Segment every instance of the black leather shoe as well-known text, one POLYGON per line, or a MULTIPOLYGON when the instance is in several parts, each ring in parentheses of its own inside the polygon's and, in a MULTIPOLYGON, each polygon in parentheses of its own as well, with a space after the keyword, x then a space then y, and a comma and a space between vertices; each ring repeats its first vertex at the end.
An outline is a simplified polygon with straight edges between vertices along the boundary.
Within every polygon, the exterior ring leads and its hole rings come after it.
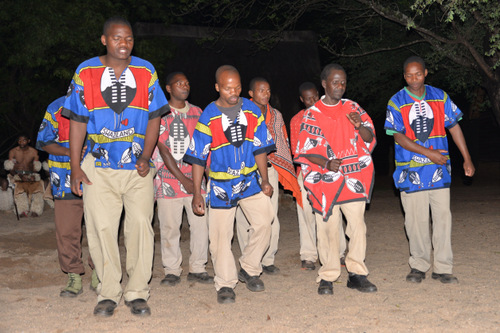
POLYGON ((359 275, 350 273, 348 278, 347 287, 358 290, 358 291, 368 293, 377 291, 377 287, 369 281, 365 275, 359 275))
POLYGON ((113 301, 108 299, 98 302, 94 309, 94 315, 108 317, 112 316, 117 305, 118 304, 113 301))
POLYGON ((219 304, 223 304, 234 303, 235 301, 235 294, 233 289, 228 287, 223 287, 218 291, 217 292, 217 300, 219 304))
POLYGON ((416 283, 421 283, 424 278, 425 280, 425 272, 420 271, 416 269, 412 268, 410 272, 406 277, 406 281, 416 283))
POLYGON ((253 292, 257 292, 264 291, 265 287, 263 281, 258 277, 260 276, 250 276, 244 269, 240 269, 240 271, 238 275, 238 277, 240 281, 245 283, 248 289, 253 292))
POLYGON ((316 267, 315 266, 314 262, 307 260, 302 260, 301 263, 301 268, 304 270, 315 270, 316 267))
POLYGON ((458 283, 458 279, 451 274, 438 274, 433 272, 431 276, 432 276, 432 279, 434 279, 438 280, 443 283, 448 284, 456 284, 458 283))
POLYGON ((189 281, 193 281, 205 284, 210 284, 214 282, 214 278, 211 276, 206 272, 201 272, 203 273, 189 273, 187 277, 188 282, 189 281))
POLYGON ((162 285, 174 286, 180 282, 180 277, 173 274, 167 274, 165 277, 160 283, 162 285))
POLYGON ((126 305, 131 308, 130 309, 132 314, 140 316, 147 316, 151 315, 151 311, 149 306, 148 305, 146 300, 142 299, 136 299, 129 302, 130 301, 125 301, 125 305, 126 305))
POLYGON ((262 265, 263 272, 270 275, 275 275, 280 273, 280 269, 273 264, 273 265, 266 266, 262 265))
POLYGON ((333 295, 333 283, 328 281, 322 280, 321 279, 318 289, 318 294, 321 295, 333 295))

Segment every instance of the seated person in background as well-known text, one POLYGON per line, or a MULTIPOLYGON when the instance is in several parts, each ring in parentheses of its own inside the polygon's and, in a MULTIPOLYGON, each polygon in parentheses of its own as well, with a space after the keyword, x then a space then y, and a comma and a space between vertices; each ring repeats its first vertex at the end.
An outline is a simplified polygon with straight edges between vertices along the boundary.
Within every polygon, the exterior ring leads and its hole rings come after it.
POLYGON ((8 180, 4 178, 0 178, 0 211, 9 211, 13 209, 14 208, 13 197, 13 191, 9 184, 8 180))
POLYGON ((32 216, 36 217, 42 214, 44 206, 43 195, 43 185, 39 173, 41 166, 39 159, 37 150, 29 146, 30 140, 25 134, 18 137, 18 146, 9 151, 9 159, 4 162, 5 169, 10 172, 9 176, 9 181, 15 185, 14 193, 15 197, 14 199, 18 210, 19 216, 24 217, 32 216))

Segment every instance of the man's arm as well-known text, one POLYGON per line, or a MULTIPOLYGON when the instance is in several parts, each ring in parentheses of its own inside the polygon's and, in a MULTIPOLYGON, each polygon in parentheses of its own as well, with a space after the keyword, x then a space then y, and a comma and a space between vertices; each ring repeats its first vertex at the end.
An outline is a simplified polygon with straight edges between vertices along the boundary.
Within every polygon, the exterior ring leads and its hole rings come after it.
POLYGON ((338 172, 339 169, 342 161, 341 159, 334 159, 328 160, 327 158, 314 156, 305 156, 305 158, 309 160, 312 163, 316 164, 321 167, 330 171, 337 172, 338 172))
POLYGON ((421 146, 409 139, 405 134, 399 133, 394 133, 394 139, 400 146, 409 151, 423 155, 427 157, 434 163, 439 165, 443 165, 447 163, 448 158, 442 154, 447 153, 447 150, 439 149, 432 149, 421 146))
POLYGON ((42 147, 43 150, 52 155, 61 156, 70 156, 70 148, 67 148, 60 145, 56 143, 52 143, 48 145, 42 147))
POLYGON ((80 166, 81 152, 86 133, 87 125, 86 123, 83 123, 72 120, 70 120, 70 150, 71 184, 71 188, 72 192, 80 196, 83 194, 80 188, 81 183, 83 182, 89 185, 93 185, 92 184, 80 166))
POLYGON ((466 143, 463 133, 459 124, 457 124, 448 130, 452 136, 453 140, 461 153, 464 160, 463 166, 464 170, 466 176, 471 177, 475 174, 475 168, 472 162, 466 143))
POLYGON ((32 160, 33 162, 35 161, 39 161, 39 156, 38 151, 34 148, 30 147, 31 149, 30 148, 32 160))
MULTIPOLYGON (((56 143, 53 143, 42 147, 43 150, 52 155, 59 156, 70 156, 70 148, 67 148, 60 145, 56 143)), ((87 146, 83 146, 80 157, 80 161, 82 160, 87 146)))
POLYGON ((143 150, 141 156, 137 160, 136 165, 135 165, 138 172, 141 177, 145 177, 149 172, 149 160, 156 145, 158 139, 160 122, 161 117, 158 117, 148 120, 148 123, 145 136, 143 150))
POLYGON ((352 112, 348 114, 346 114, 346 115, 349 120, 354 127, 358 131, 360 135, 363 140, 364 141, 369 143, 373 141, 373 134, 368 128, 364 127, 362 123, 360 114, 357 112, 352 112))
POLYGON ((158 141, 157 146, 159 150, 161 158, 163 159, 164 163, 167 168, 181 183, 184 187, 187 193, 191 194, 194 192, 194 188, 193 181, 184 175, 178 166, 175 160, 167 147, 162 143, 158 141))
POLYGON ((264 194, 270 197, 272 196, 274 188, 270 185, 268 178, 267 167, 267 153, 262 153, 254 156, 258 167, 259 172, 262 178, 261 188, 264 194))
POLYGON ((205 215, 205 203, 203 197, 201 193, 201 185, 205 167, 197 164, 192 164, 193 183, 194 189, 193 193, 192 206, 193 212, 198 215, 205 215))

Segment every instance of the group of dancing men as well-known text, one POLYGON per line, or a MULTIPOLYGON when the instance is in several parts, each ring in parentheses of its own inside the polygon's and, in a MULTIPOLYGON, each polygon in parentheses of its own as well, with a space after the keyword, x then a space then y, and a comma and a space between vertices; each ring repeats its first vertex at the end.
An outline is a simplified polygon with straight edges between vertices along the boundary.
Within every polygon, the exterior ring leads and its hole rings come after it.
MULTIPOLYGON (((168 75, 165 82, 166 98, 154 68, 149 62, 131 55, 134 39, 130 24, 124 18, 114 17, 105 22, 101 41, 107 51, 105 55, 87 60, 77 68, 66 96, 58 99, 49 106, 39 132, 36 148, 48 151, 55 212, 58 251, 61 268, 70 277, 60 296, 74 297, 82 292, 81 220, 84 215, 93 272, 91 286, 99 296, 93 314, 100 316, 112 316, 122 297, 134 315, 150 316, 148 283, 151 279, 154 245, 152 222, 156 200, 160 227, 162 262, 165 272, 161 285, 173 286, 181 282, 182 258, 179 243, 182 214, 185 209, 190 231, 190 250, 188 280, 215 285, 218 303, 235 303, 235 288, 239 280, 255 293, 266 290, 260 274, 280 274, 275 262, 280 229, 278 214, 279 183, 295 197, 300 231, 300 257, 302 270, 315 270, 318 258, 320 266, 316 279, 319 295, 333 295, 333 283, 340 277, 342 263, 348 272, 347 287, 363 292, 377 292, 377 287, 367 279, 369 272, 365 264, 366 241, 365 206, 370 200, 374 178, 374 164, 371 156, 376 144, 374 125, 368 113, 354 101, 343 98, 347 81, 346 71, 339 64, 328 64, 321 73, 322 97, 313 83, 306 82, 299 87, 300 99, 306 108, 293 117, 290 126, 290 145, 282 114, 270 105, 271 87, 265 77, 254 78, 249 84, 249 99, 241 97, 242 83, 237 69, 229 65, 220 66, 215 73, 215 88, 219 97, 203 110, 187 101, 190 91, 189 79, 179 71, 168 75), (123 227, 128 280, 123 291, 121 284, 122 273, 117 237, 124 207, 123 227), (231 247, 235 220, 241 255, 238 269, 231 247), (205 271, 209 248, 215 276, 205 271), (342 214, 347 223, 344 231, 342 214)), ((393 182, 400 191, 410 248, 409 272, 406 281, 420 283, 432 266, 432 278, 444 283, 459 283, 452 271, 450 193, 451 174, 446 128, 463 156, 465 174, 472 177, 474 169, 460 126, 461 112, 444 91, 424 84, 427 71, 423 59, 413 56, 402 66, 407 85, 389 100, 385 125, 386 134, 394 136, 396 165, 393 182), (432 235, 429 226, 429 206, 432 213, 432 235)))

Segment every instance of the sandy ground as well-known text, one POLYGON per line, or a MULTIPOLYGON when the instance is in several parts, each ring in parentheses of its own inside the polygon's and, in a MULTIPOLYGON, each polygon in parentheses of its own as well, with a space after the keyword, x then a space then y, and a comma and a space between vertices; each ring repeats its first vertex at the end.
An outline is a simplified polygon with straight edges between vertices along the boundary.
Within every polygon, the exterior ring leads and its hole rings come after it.
MULTIPOLYGON (((281 226, 280 250, 275 260, 282 273, 277 276, 263 275, 266 291, 252 294, 241 282, 236 288, 236 303, 232 305, 218 305, 214 286, 188 282, 186 264, 180 285, 173 287, 159 286, 163 275, 160 256, 157 222, 155 222, 156 248, 149 304, 153 310, 150 318, 134 317, 122 301, 111 318, 97 318, 92 313, 97 296, 88 289, 90 281, 90 269, 84 276, 84 293, 75 299, 59 298, 59 292, 66 282, 66 275, 61 272, 57 260, 52 209, 46 209, 42 217, 25 219, 18 222, 12 214, 0 213, 0 332, 163 332, 167 331, 250 332, 390 332, 422 331, 427 332, 471 332, 500 331, 500 309, 498 303, 500 296, 500 164, 482 165, 472 186, 464 186, 456 176, 452 188, 452 208, 454 222, 452 238, 455 258, 454 272, 461 282, 457 285, 444 285, 430 278, 430 272, 421 284, 409 284, 404 280, 408 270, 408 245, 403 226, 403 219, 398 196, 393 192, 389 178, 378 178, 372 201, 366 214, 368 244, 366 262, 370 272, 370 280, 378 286, 378 293, 363 294, 346 287, 347 273, 344 268, 341 278, 334 285, 334 296, 321 296, 317 295, 316 272, 300 270, 298 229, 294 202, 285 196, 281 202, 280 216, 281 226)), ((186 258, 189 250, 189 235, 185 222, 182 231, 182 248, 186 258)), ((89 255, 84 236, 84 260, 89 255)), ((237 241, 233 243, 234 253, 239 256, 237 241)), ((207 269, 213 273, 210 261, 207 269)), ((123 284, 128 279, 124 273, 123 284)))

